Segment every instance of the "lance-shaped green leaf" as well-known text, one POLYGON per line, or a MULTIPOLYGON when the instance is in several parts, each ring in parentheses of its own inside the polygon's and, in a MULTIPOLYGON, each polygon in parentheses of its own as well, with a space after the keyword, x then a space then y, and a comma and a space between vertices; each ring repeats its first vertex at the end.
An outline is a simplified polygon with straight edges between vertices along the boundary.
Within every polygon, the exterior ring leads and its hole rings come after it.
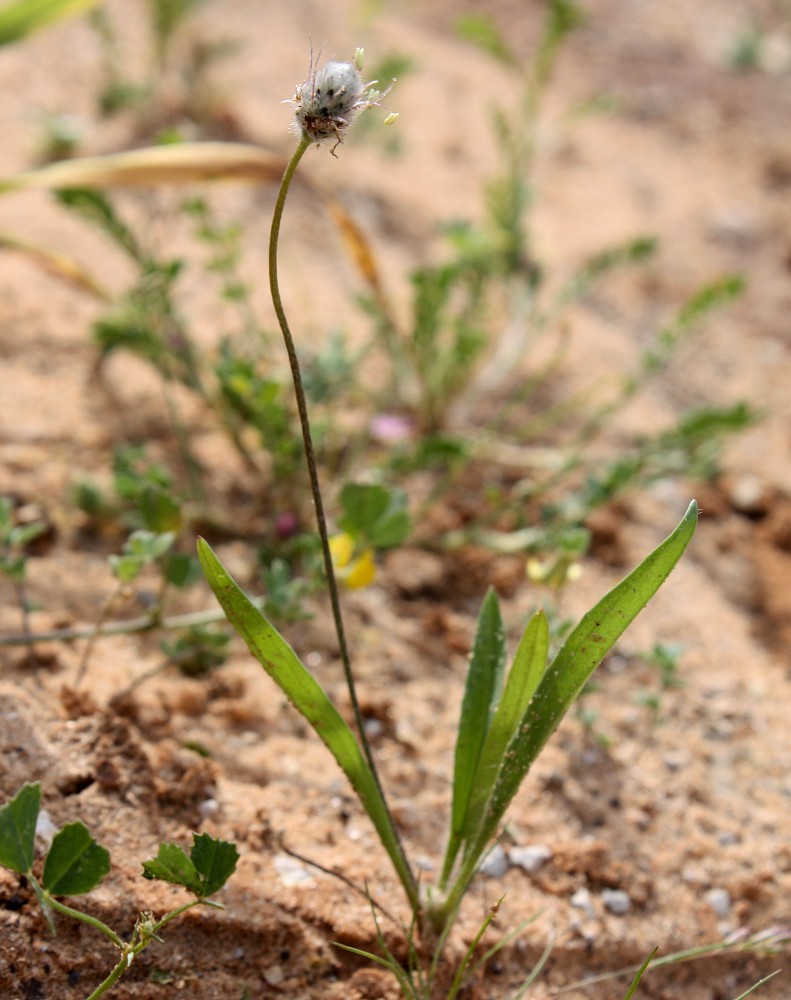
POLYGON ((677 563, 692 537, 697 523, 698 509, 694 500, 679 525, 642 563, 607 594, 581 619, 547 669, 507 750, 475 844, 469 855, 473 859, 481 856, 497 829, 505 811, 518 790, 530 767, 594 670, 630 624, 664 582, 677 563))
POLYGON ((473 783, 464 836, 467 846, 466 855, 472 845, 487 803, 504 760, 506 751, 546 670, 549 647, 549 630, 546 616, 542 610, 533 615, 524 632, 508 674, 505 688, 499 702, 482 750, 473 783))
POLYGON ((83 823, 77 822, 62 827, 53 839, 45 860, 42 881, 44 888, 53 895, 72 896, 87 893, 100 884, 109 871, 110 865, 109 852, 98 844, 83 823))
POLYGON ((41 801, 41 786, 38 782, 33 784, 25 783, 16 795, 0 809, 0 864, 19 874, 27 874, 31 871, 34 855, 35 828, 41 801))
POLYGON ((350 782, 390 857, 411 903, 418 906, 417 887, 399 842, 380 789, 354 734, 321 687, 290 646, 232 579, 207 543, 199 538, 198 552, 205 575, 227 617, 245 641, 253 654, 295 707, 306 719, 331 752, 350 782))
POLYGON ((474 780, 482 751, 501 690, 506 661, 506 651, 503 625, 496 593, 490 587, 481 608, 463 696, 455 755, 450 835, 444 863, 442 880, 447 879, 466 831, 466 818, 474 780))

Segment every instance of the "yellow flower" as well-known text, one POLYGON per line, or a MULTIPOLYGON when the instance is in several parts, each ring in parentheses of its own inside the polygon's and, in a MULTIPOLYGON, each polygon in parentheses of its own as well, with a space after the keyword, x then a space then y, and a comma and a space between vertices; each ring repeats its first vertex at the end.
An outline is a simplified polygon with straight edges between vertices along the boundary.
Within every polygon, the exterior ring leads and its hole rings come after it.
POLYGON ((528 560, 525 573, 532 582, 558 590, 562 589, 565 585, 578 579, 582 573, 582 566, 571 556, 564 554, 543 561, 533 558, 528 560))
POLYGON ((355 540, 347 533, 343 532, 332 536, 329 541, 333 563, 339 582, 351 589, 359 589, 370 585, 375 577, 374 551, 369 546, 357 554, 355 540))

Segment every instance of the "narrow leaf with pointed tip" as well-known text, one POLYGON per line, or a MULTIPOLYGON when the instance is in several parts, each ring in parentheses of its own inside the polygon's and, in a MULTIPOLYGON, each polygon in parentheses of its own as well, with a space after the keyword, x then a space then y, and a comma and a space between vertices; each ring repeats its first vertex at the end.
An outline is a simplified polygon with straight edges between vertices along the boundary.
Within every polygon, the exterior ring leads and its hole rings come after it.
POLYGON ((232 579, 210 547, 203 539, 198 539, 198 552, 205 576, 229 620, 246 642, 252 653, 326 745, 347 777, 374 826, 393 864, 411 904, 419 906, 417 886, 395 831, 380 788, 367 762, 357 739, 324 690, 303 664, 293 649, 232 579))

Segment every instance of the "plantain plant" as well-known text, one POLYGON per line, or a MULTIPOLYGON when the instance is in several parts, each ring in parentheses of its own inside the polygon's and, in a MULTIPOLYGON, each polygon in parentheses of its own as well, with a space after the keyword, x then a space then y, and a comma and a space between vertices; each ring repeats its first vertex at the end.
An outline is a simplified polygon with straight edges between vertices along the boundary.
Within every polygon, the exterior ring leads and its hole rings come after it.
MULTIPOLYGON (((536 758, 599 663, 670 574, 694 534, 698 511, 694 500, 675 529, 646 559, 582 618, 550 660, 548 618, 539 610, 529 621, 510 665, 498 598, 493 589, 486 594, 479 616, 458 725, 446 853, 436 884, 419 881, 404 848, 384 794, 362 720, 345 632, 299 360, 279 291, 277 253, 281 222, 288 191, 300 160, 311 145, 332 144, 333 155, 358 114, 381 103, 382 94, 361 79, 362 53, 359 49, 350 63, 329 62, 298 87, 293 102, 298 145, 284 173, 272 220, 269 255, 270 288, 289 359, 324 559, 325 574, 343 666, 356 724, 356 734, 342 717, 328 695, 280 633, 235 582, 205 540, 198 540, 198 550, 204 573, 224 611, 259 662, 327 746, 350 783, 376 831, 405 893, 422 950, 430 953, 427 974, 406 975, 393 960, 389 962, 407 996, 430 997, 442 956, 462 901, 499 830, 507 810, 536 758)), ((461 987, 460 978, 450 996, 461 987)))
MULTIPOLYGON (((325 576, 343 668, 354 716, 354 728, 345 722, 329 696, 258 605, 235 582, 205 540, 198 540, 198 552, 203 571, 223 610, 260 663, 329 749, 370 819, 391 862, 410 909, 410 963, 405 971, 379 937, 386 958, 379 960, 394 972, 406 997, 434 997, 440 967, 460 906, 532 765, 602 659, 669 576, 694 535, 699 510, 694 500, 670 535, 570 629, 558 651, 550 656, 548 617, 540 610, 528 622, 513 657, 509 656, 498 598, 490 589, 480 610, 458 723, 445 855, 434 884, 418 878, 405 850, 382 787, 362 719, 340 603, 337 537, 328 533, 303 374, 278 287, 278 249, 282 217, 290 186, 300 162, 310 146, 329 144, 334 156, 356 118, 370 107, 381 107, 384 95, 362 79, 362 50, 352 60, 311 67, 308 79, 298 87, 292 100, 297 146, 283 173, 272 221, 269 254, 270 289, 290 365, 299 424, 316 515, 325 576)), ((72 187, 127 182, 141 184, 215 176, 221 171, 270 180, 275 166, 270 155, 248 147, 205 144, 201 147, 149 150, 52 167, 2 182, 0 192, 29 186, 72 187)), ((368 490, 362 517, 347 516, 340 526, 352 546, 345 563, 365 575, 367 552, 402 537, 405 513, 401 500, 368 490)), ((470 970, 473 951, 489 922, 488 917, 461 964, 446 1000, 454 1000, 470 970)), ((27 876, 32 874, 31 841, 21 854, 2 855, 0 861, 27 876)), ((601 467, 602 491, 611 496, 624 474, 601 467)), ((38 897, 54 908, 58 885, 48 884, 46 866, 38 897)), ((188 383, 195 373, 188 363, 180 377, 188 383)), ((517 211, 511 220, 516 233, 521 216, 517 211)), ((639 971, 630 990, 630 996, 644 970, 639 971)))

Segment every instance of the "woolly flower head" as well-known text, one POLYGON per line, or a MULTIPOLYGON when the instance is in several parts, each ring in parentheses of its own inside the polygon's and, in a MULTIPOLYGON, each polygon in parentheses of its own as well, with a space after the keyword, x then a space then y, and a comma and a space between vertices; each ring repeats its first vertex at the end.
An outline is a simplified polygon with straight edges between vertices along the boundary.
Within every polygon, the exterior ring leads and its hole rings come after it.
MULTIPOLYGON (((364 83, 361 74, 363 59, 363 50, 358 48, 351 62, 329 61, 319 69, 314 68, 312 53, 309 77, 305 82, 297 86, 294 98, 288 102, 295 108, 295 119, 291 128, 300 138, 309 140, 318 145, 327 141, 333 142, 332 154, 360 113, 371 107, 382 107, 380 101, 392 88, 395 81, 382 93, 374 88, 375 80, 364 83)), ((384 124, 389 124, 397 118, 397 114, 388 114, 384 124)))

